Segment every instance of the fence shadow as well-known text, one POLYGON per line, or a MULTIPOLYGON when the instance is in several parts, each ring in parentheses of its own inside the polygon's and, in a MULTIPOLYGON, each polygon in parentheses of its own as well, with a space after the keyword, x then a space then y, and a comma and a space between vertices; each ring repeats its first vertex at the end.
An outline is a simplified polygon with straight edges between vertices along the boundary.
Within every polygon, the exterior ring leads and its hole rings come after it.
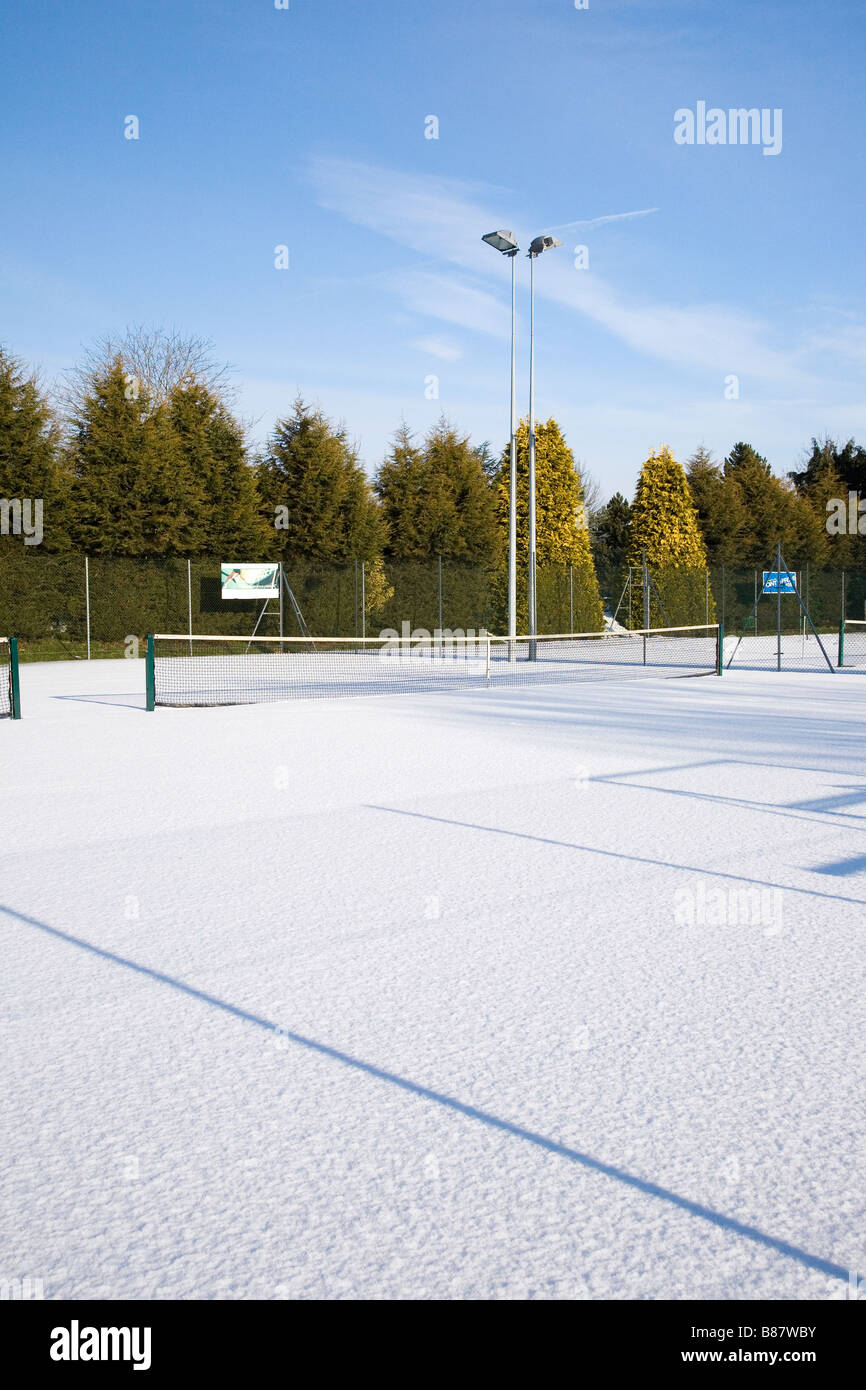
POLYGON ((297 1046, 478 1123, 621 1184, 641 1194, 660 1201, 725 1232, 744 1239, 828 1277, 848 1283, 850 1271, 841 1266, 646 1179, 483 1110, 301 1034, 283 1028, 263 1018, 182 981, 110 951, 0 904, 0 914, 86 952, 100 959, 142 975, 246 1023, 281 1036, 297 1046))

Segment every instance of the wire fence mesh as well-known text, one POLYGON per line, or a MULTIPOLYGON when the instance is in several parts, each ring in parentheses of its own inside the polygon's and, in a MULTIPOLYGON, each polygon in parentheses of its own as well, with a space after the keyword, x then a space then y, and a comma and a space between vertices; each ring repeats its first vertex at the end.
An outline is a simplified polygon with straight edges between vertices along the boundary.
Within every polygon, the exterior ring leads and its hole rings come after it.
MULTIPOLYGON (((136 655, 148 631, 241 636, 251 634, 261 611, 254 603, 221 599, 220 557, 174 558, 90 557, 86 584, 84 556, 50 554, 3 539, 0 543, 0 630, 20 635, 22 660, 85 658, 89 650, 94 657, 136 655)), ((359 561, 338 567, 288 562, 283 568, 309 631, 331 637, 372 637, 387 629, 404 629, 506 632, 506 591, 503 571, 443 557, 425 561, 386 561, 378 583, 372 582, 370 568, 359 561)), ((607 613, 624 630, 722 622, 729 639, 741 639, 733 665, 774 666, 777 607, 774 597, 762 596, 762 569, 720 565, 709 569, 651 568, 652 589, 645 603, 640 567, 621 566, 600 573, 600 586, 607 613)), ((541 564, 538 570, 538 629, 541 634, 582 632, 595 627, 598 595, 592 578, 567 565, 541 564)), ((798 570, 799 590, 822 641, 835 643, 840 620, 866 620, 866 571, 817 570, 807 565, 798 570)), ((782 598, 783 666, 820 669, 823 659, 796 597, 782 598)), ((273 600, 258 631, 274 637, 281 634, 279 605, 273 600)), ((302 635, 293 610, 283 603, 282 635, 302 635)), ((525 576, 519 575, 518 621, 525 631, 525 576)))
POLYGON ((845 669, 857 669, 866 670, 866 620, 852 620, 848 619, 840 626, 839 645, 839 666, 845 669))
POLYGON ((798 671, 803 673, 832 671, 836 665, 839 632, 812 633, 809 629, 794 633, 783 633, 780 640, 776 633, 760 635, 734 634, 726 636, 724 647, 724 665, 726 670, 748 669, 761 670, 776 669, 798 671))
MULTIPOLYGON (((176 631, 240 636, 251 633, 260 614, 254 603, 221 599, 220 558, 162 559, 98 556, 86 560, 81 555, 54 555, 0 546, 0 625, 21 635, 25 660, 86 657, 89 634, 93 656, 122 656, 133 638, 140 643, 149 631, 176 631)), ((409 623, 411 630, 498 630, 505 626, 505 588, 502 574, 485 566, 444 559, 420 562, 386 561, 381 582, 374 584, 370 566, 359 561, 340 567, 285 563, 284 572, 309 631, 330 636, 362 637, 409 623)), ((538 576, 539 629, 546 632, 582 630, 593 621, 597 593, 569 566, 540 566, 538 576)), ((259 630, 273 636, 280 635, 280 605, 273 600, 259 630)), ((283 603, 282 635, 302 635, 290 605, 283 603)))
POLYGON ((717 611, 726 633, 724 657, 725 669, 775 669, 808 672, 827 672, 836 668, 839 624, 847 604, 862 605, 866 594, 866 576, 854 572, 814 570, 808 565, 795 571, 796 593, 765 592, 764 575, 775 573, 775 561, 768 562, 766 569, 723 568, 711 574, 713 591, 717 596, 717 611))

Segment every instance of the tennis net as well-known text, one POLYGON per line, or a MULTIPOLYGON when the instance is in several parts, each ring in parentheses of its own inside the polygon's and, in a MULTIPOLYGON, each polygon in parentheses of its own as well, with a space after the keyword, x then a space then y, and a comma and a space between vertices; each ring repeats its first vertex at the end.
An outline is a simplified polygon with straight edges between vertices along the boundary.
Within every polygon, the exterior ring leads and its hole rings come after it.
POLYGON ((147 706, 206 706, 304 699, 489 688, 648 677, 681 677, 720 674, 720 628, 716 625, 628 632, 572 634, 509 639, 482 633, 476 636, 441 634, 423 637, 245 639, 204 636, 156 635, 147 639, 147 706))
POLYGON ((20 718, 20 702, 18 672, 18 657, 17 640, 13 638, 0 638, 0 717, 20 718))
POLYGON ((845 619, 840 626, 839 639, 838 666, 844 668, 866 668, 866 620, 855 620, 845 619))

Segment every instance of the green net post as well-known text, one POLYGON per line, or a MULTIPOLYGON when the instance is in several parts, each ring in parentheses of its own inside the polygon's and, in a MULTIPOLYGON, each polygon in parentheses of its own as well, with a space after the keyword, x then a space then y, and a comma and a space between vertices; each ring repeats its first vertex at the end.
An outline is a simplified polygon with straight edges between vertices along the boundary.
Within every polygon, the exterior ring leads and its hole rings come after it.
POLYGON ((21 711, 19 676, 18 638, 10 638, 9 642, 10 656, 10 680, 11 702, 11 719, 21 719, 21 711))
POLYGON ((840 620, 839 628, 838 645, 838 652, 837 667, 842 668, 844 664, 844 647, 845 625, 845 617, 840 620))
POLYGON ((150 633, 146 639, 146 707, 148 712, 153 712, 155 708, 155 669, 154 646, 154 636, 150 633))
POLYGON ((724 625, 719 623, 717 634, 716 674, 722 677, 724 666, 723 658, 724 652, 724 625))

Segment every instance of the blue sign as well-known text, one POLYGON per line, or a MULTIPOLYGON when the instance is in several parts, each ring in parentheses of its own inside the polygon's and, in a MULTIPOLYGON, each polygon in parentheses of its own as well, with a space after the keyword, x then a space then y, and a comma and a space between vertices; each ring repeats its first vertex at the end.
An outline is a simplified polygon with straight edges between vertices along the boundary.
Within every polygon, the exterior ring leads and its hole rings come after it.
POLYGON ((764 571, 763 576, 763 594, 797 594, 797 575, 791 572, 764 571))

